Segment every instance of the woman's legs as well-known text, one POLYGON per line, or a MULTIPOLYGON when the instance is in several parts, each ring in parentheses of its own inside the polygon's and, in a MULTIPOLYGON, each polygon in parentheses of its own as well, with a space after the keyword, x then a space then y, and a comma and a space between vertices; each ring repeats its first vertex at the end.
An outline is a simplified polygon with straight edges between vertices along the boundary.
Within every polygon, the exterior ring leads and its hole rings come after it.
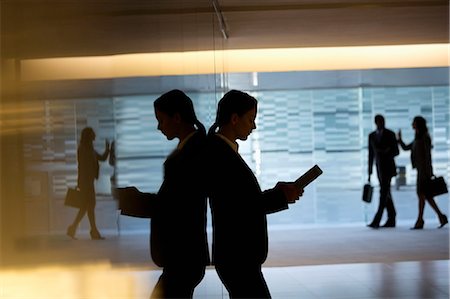
POLYGON ((430 205, 436 213, 439 219, 440 223, 440 228, 449 222, 448 221, 447 216, 442 213, 439 208, 433 197, 427 197, 426 199, 430 205))
POLYGON ((261 265, 248 265, 244 264, 232 265, 216 265, 215 267, 219 277, 229 294, 230 299, 239 298, 253 298, 266 299, 271 298, 271 295, 261 270, 261 265))
POLYGON ((87 214, 91 229, 90 232, 91 239, 95 240, 104 239, 99 232, 96 224, 95 209, 96 203, 95 198, 95 194, 94 192, 93 196, 88 203, 87 208, 87 214))
POLYGON ((100 234, 96 225, 95 212, 96 201, 95 196, 95 190, 93 184, 88 184, 90 185, 80 187, 80 191, 85 201, 84 207, 80 208, 72 224, 67 228, 67 233, 70 237, 74 238, 77 228, 82 219, 87 212, 87 214, 91 229, 90 234, 92 239, 104 239, 100 234))
POLYGON ((95 218, 95 213, 94 209, 88 209, 87 213, 91 228, 90 233, 91 239, 96 240, 100 240, 105 239, 100 233, 96 225, 95 218))
POLYGON ((75 239, 75 236, 77 228, 82 219, 86 213, 86 208, 85 206, 81 208, 80 208, 72 224, 68 227, 67 231, 67 235, 74 239, 75 239))
POLYGON ((178 264, 180 265, 165 266, 161 275, 150 296, 151 299, 172 298, 186 298, 184 299, 192 298, 196 287, 201 281, 205 274, 205 266, 201 264, 196 265, 192 264, 178 264))
POLYGON ((430 205, 436 213, 437 214, 439 218, 441 218, 443 214, 442 213, 436 203, 433 197, 427 197, 426 199, 430 205))
POLYGON ((95 208, 89 208, 87 211, 88 219, 90 224, 91 230, 91 231, 98 232, 98 229, 96 225, 95 214, 95 208))
POLYGON ((418 213, 417 220, 414 227, 411 228, 414 229, 422 229, 424 225, 423 214, 424 214, 425 200, 425 194, 424 190, 426 181, 424 180, 422 175, 418 172, 417 176, 416 187, 416 193, 418 197, 418 213))
POLYGON ((418 172, 417 185, 417 192, 419 199, 419 210, 418 221, 421 220, 423 224, 423 215, 424 211, 425 201, 427 201, 433 209, 439 218, 440 224, 439 229, 448 223, 447 216, 442 213, 439 208, 433 197, 434 196, 426 195, 429 194, 429 180, 428 176, 425 176, 418 172))
POLYGON ((425 201, 425 196, 422 194, 418 194, 418 216, 415 224, 413 228, 412 226, 411 229, 422 229, 424 225, 423 215, 424 211, 425 201))
POLYGON ((419 199, 418 206, 418 215, 417 219, 419 222, 419 220, 423 222, 423 218, 425 203, 425 195, 423 194, 418 194, 418 201, 419 199))
POLYGON ((72 226, 77 227, 78 227, 79 224, 86 213, 86 207, 81 207, 83 208, 80 208, 72 224, 72 226))

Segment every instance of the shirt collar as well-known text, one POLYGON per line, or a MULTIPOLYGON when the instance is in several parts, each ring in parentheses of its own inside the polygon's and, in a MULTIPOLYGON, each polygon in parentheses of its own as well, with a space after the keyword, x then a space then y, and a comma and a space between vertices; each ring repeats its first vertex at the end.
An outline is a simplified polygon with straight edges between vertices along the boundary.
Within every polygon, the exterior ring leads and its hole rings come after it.
POLYGON ((233 142, 223 135, 218 133, 216 133, 216 137, 217 136, 226 142, 233 150, 234 151, 237 153, 238 151, 238 144, 235 142, 233 142))
POLYGON ((185 139, 177 145, 177 150, 181 150, 187 142, 197 131, 194 131, 192 132, 188 135, 187 135, 185 139))

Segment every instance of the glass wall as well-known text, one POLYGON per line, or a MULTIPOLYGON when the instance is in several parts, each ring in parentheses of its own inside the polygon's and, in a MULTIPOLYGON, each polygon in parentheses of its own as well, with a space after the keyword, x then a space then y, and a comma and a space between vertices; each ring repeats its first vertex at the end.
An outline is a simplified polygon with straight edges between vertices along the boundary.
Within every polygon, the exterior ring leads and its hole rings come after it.
MULTIPOLYGON (((226 90, 234 88, 249 92, 259 100, 256 129, 247 141, 241 142, 240 153, 253 169, 263 189, 272 188, 279 180, 292 181, 314 164, 319 164, 325 173, 306 190, 302 199, 288 210, 268 216, 272 227, 283 225, 293 226, 328 225, 351 223, 358 225, 371 220, 378 203, 378 190, 375 191, 373 204, 361 202, 362 186, 367 179, 367 136, 374 128, 373 115, 380 113, 386 117, 386 126, 395 131, 402 129, 405 141, 413 141, 411 123, 414 116, 422 115, 427 119, 433 141, 433 160, 435 173, 444 176, 449 182, 450 172, 450 119, 449 88, 440 77, 447 69, 419 69, 415 70, 341 72, 229 74, 222 89, 215 91, 215 76, 200 76, 194 83, 179 77, 166 78, 165 87, 184 89, 193 100, 199 118, 208 128, 214 120, 216 103, 226 90), (431 82, 424 82, 422 78, 428 78, 431 82)), ((27 202, 27 225, 30 230, 47 231, 64 230, 74 216, 75 211, 62 205, 67 186, 76 185, 76 149, 81 129, 86 126, 92 126, 97 134, 95 148, 103 152, 105 139, 114 140, 116 144, 117 164, 117 185, 122 186, 133 185, 146 192, 157 192, 162 180, 162 165, 165 158, 176 145, 176 141, 169 141, 158 131, 152 103, 163 91, 160 86, 154 89, 149 88, 133 94, 133 85, 116 82, 115 94, 107 97, 59 99, 50 97, 44 100, 38 116, 43 121, 44 131, 25 136, 24 154, 27 161, 26 181, 29 198, 27 202), (37 208, 43 212, 36 216, 37 208)), ((97 214, 99 228, 125 231, 148 230, 148 220, 119 216, 116 202, 111 195, 111 178, 114 168, 106 162, 101 164, 100 177, 97 183, 97 214)), ((406 185, 397 186, 394 178, 392 188, 399 221, 413 222, 417 214, 417 201, 415 193, 415 170, 410 167, 409 152, 402 152, 396 159, 397 165, 406 167, 406 185)), ((448 211, 448 194, 436 198, 443 211, 448 211)), ((435 216, 428 207, 425 216, 434 220, 435 216)), ((377 186, 376 174, 371 181, 377 186)), ((82 227, 87 228, 87 223, 82 223, 82 227)), ((150 82, 157 78, 146 78, 150 82)))

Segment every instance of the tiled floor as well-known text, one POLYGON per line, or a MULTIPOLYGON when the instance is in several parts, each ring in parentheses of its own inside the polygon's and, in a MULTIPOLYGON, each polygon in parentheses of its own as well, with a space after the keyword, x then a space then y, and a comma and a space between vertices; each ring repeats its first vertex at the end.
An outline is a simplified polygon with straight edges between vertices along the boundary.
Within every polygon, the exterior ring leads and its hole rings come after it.
MULTIPOLYGON (((431 227, 422 231, 410 231, 406 225, 399 225, 396 229, 372 230, 365 227, 311 228, 271 230, 271 251, 263 271, 274 299, 381 299, 440 299, 449 298, 449 261, 448 256, 449 228, 438 230, 431 227)), ((21 260, 0 269, 0 299, 7 299, 147 299, 161 272, 148 259, 148 234, 113 235, 111 231, 105 241, 90 241, 85 234, 80 234, 79 240, 69 240, 63 235, 44 236, 21 244, 22 248, 18 256, 21 260), (27 245, 33 245, 34 250, 26 250, 27 245)), ((213 268, 209 267, 203 280, 196 290, 194 298, 203 299, 229 298, 213 268)))
MULTIPOLYGON (((449 299, 449 264, 448 260, 433 261, 386 263, 368 263, 286 267, 274 267, 264 268, 264 274, 274 299, 377 299, 381 298, 392 299, 415 299, 422 298, 449 299)), ((83 299, 100 299, 104 298, 119 299, 147 299, 161 271, 157 270, 149 270, 140 268, 114 267, 107 263, 92 263, 94 264, 65 267, 50 266, 27 269, 5 270, 1 272, 0 277, 2 284, 0 292, 0 298, 11 299, 54 299, 58 298, 83 299)), ((194 298, 216 299, 223 298, 229 298, 227 292, 222 286, 214 270, 208 269, 204 279, 195 291, 194 298)))

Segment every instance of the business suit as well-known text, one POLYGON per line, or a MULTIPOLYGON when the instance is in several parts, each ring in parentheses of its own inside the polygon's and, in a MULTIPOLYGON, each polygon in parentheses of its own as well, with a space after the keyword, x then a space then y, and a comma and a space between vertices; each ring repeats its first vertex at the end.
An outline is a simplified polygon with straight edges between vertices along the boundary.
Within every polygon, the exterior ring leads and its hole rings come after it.
POLYGON ((281 190, 273 189, 262 191, 253 172, 238 153, 225 141, 217 135, 208 135, 208 159, 207 164, 208 192, 212 214, 213 235, 212 254, 213 262, 222 281, 230 294, 230 298, 270 298, 270 293, 261 272, 261 267, 266 259, 268 252, 268 238, 266 214, 288 209, 286 198, 281 190))
POLYGON ((140 206, 146 208, 145 216, 151 218, 150 250, 153 261, 159 266, 163 268, 163 272, 158 281, 151 296, 153 298, 192 298, 195 287, 199 284, 204 275, 206 267, 210 262, 206 230, 206 209, 207 205, 206 192, 204 185, 204 171, 203 164, 205 145, 205 133, 197 132, 187 140, 182 149, 176 149, 166 160, 164 164, 164 180, 157 194, 143 193, 137 195, 146 203, 140 206))
POLYGON ((372 173, 373 165, 375 161, 380 187, 380 195, 379 206, 377 211, 370 226, 377 228, 379 225, 384 211, 386 208, 388 218, 387 225, 395 226, 395 222, 396 212, 390 189, 391 187, 391 179, 397 174, 395 161, 394 159, 399 153, 396 137, 394 132, 385 128, 379 131, 382 132, 375 131, 369 134, 368 143, 369 156, 368 159, 369 177, 372 173))

